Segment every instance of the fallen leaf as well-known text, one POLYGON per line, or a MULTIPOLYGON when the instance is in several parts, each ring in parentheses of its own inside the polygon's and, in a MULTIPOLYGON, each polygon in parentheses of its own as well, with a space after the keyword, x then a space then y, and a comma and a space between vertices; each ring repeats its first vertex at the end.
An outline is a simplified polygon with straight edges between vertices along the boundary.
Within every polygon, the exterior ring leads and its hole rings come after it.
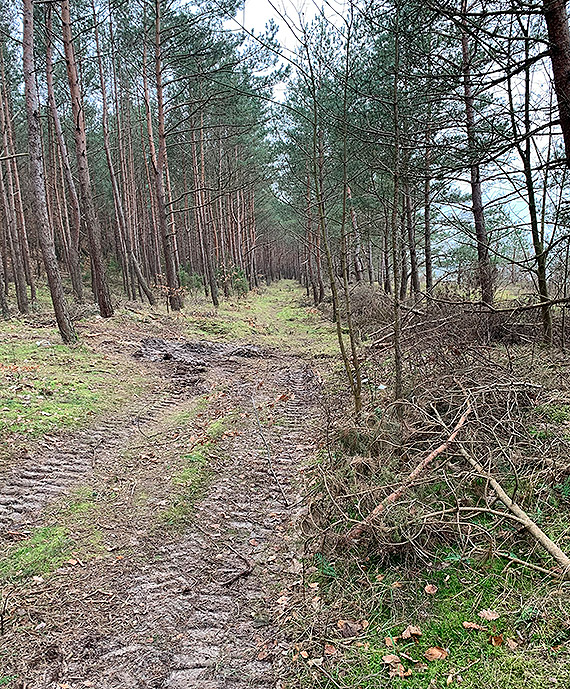
POLYGON ((263 650, 258 653, 257 659, 261 661, 267 659, 269 655, 269 653, 267 650, 263 650))
POLYGON ((515 650, 517 649, 519 644, 515 640, 511 638, 507 638, 506 643, 507 647, 511 650, 515 650))
POLYGON ((413 673, 411 669, 405 669, 401 663, 399 663, 390 666, 390 670, 389 675, 391 677, 395 677, 404 678, 409 676, 413 673))
POLYGON ((443 660, 448 657, 448 652, 444 649, 440 647, 430 647, 425 651, 424 655, 428 661, 443 660))
POLYGON ((307 659, 309 656, 308 652, 304 650, 300 652, 301 657, 305 659, 307 659))
POLYGON ((400 663, 400 659, 399 656, 393 654, 389 654, 382 657, 382 659, 384 664, 391 664, 400 663))
POLYGON ((314 610, 317 611, 320 609, 321 601, 321 597, 317 595, 311 599, 311 604, 314 610))
POLYGON ((337 627, 340 629, 342 636, 346 638, 356 636, 365 630, 369 625, 367 620, 354 621, 356 620, 339 620, 337 623, 337 627))
POLYGON ((497 647, 502 645, 503 643, 503 638, 502 634, 498 635, 494 635, 490 636, 489 641, 493 646, 497 647))
POLYGON ((381 582, 385 578, 383 574, 377 574, 375 578, 376 581, 381 582))
POLYGON ((395 636, 397 637, 385 637, 385 643, 386 647, 391 648, 395 647, 398 639, 402 637, 395 636))
POLYGON ((408 625, 401 635, 403 639, 409 639, 415 637, 421 637, 422 633, 419 627, 411 625, 408 625))
POLYGON ((392 588, 396 589, 397 588, 402 588, 403 586, 402 582, 397 581, 392 583, 392 588))
POLYGON ((431 584, 427 584, 424 589, 425 593, 429 594, 430 595, 434 595, 437 593, 438 589, 435 585, 431 584))
POLYGON ((462 626, 466 629, 481 630, 485 631, 483 630, 487 629, 483 626, 476 623, 471 622, 467 621, 462 621, 462 626))
POLYGON ((248 541, 249 543, 249 544, 255 547, 255 546, 259 545, 258 541, 254 538, 252 538, 248 541))
POLYGON ((484 610, 479 611, 478 615, 482 618, 488 621, 493 621, 499 618, 501 616, 496 611, 484 609, 484 610))
POLYGON ((337 650, 335 646, 331 644, 325 644, 324 649, 324 653, 325 655, 329 655, 331 656, 336 654, 337 650))

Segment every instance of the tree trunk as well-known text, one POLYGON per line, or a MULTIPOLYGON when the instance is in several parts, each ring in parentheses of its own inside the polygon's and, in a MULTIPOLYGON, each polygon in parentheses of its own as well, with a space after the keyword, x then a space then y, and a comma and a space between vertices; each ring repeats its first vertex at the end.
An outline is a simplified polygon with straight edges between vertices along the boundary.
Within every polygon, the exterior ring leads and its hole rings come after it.
POLYGON ((87 154, 87 145, 84 113, 74 49, 73 44, 69 0, 62 0, 61 7, 62 34, 74 124, 74 132, 78 175, 81 193, 81 198, 89 243, 92 271, 92 283, 101 316, 105 318, 113 316, 112 302, 102 255, 101 242, 101 228, 94 204, 91 183, 87 154))
POLYGON ((411 286, 414 294, 417 295, 420 293, 420 286, 416 247, 415 228, 415 224, 413 215, 412 202, 409 187, 409 185, 406 185, 405 201, 406 207, 406 220, 408 240, 410 259, 411 282, 411 286))
POLYGON ((25 314, 29 313, 29 306, 23 258, 21 252, 19 238, 16 225, 15 212, 4 181, 4 177, 1 163, 0 166, 0 196, 4 209, 4 213, 6 221, 6 231, 7 247, 9 251, 11 261, 16 293, 16 298, 19 312, 25 314))
POLYGON ((101 87, 103 139, 106 159, 110 177, 117 222, 120 238, 124 244, 127 261, 125 272, 128 276, 128 267, 131 266, 136 276, 140 288, 144 293, 151 305, 155 305, 155 298, 143 275, 133 250, 124 210, 123 201, 112 157, 108 127, 107 98, 97 25, 97 17, 94 1, 92 4, 94 19, 97 60, 101 87))
POLYGON ((55 98, 53 70, 52 21, 51 22, 52 4, 47 4, 46 9, 46 83, 49 106, 54 125, 55 134, 70 202, 71 210, 72 229, 68 249, 68 266, 75 300, 79 303, 83 303, 83 292, 80 257, 80 246, 81 214, 79 200, 71 168, 68 151, 63 132, 55 98))
POLYGON ((543 7, 542 11, 546 22, 550 46, 550 56, 552 65, 554 85, 558 103, 560 122, 565 147, 566 163, 570 168, 570 34, 566 4, 566 0, 543 0, 543 7))
MULTIPOLYGON (((488 239, 485 224, 480 175, 480 168, 476 158, 477 154, 476 150, 475 117, 474 98, 471 77, 468 34, 463 29, 461 34, 462 52, 462 64, 464 87, 464 98, 466 113, 466 123, 468 146, 468 152, 470 159, 470 178, 472 197, 472 208, 474 219, 477 248, 479 282, 482 302, 491 305, 493 304, 494 291, 489 253, 488 239)), ((466 0, 463 0, 462 7, 463 15, 466 11, 466 0)))
POLYGON ((346 191, 350 209, 351 222, 354 235, 354 262, 355 278, 358 283, 362 282, 364 269, 361 255, 362 251, 361 246, 361 240, 360 231, 358 226, 356 214, 353 203, 351 191, 348 185, 346 191))
POLYGON ((539 228, 539 222, 534 184, 532 165, 531 104, 531 75, 529 63, 530 45, 528 29, 519 20, 519 24, 525 38, 525 87, 523 120, 524 124, 523 138, 517 124, 517 114, 514 103, 511 79, 509 78, 507 82, 511 124, 514 138, 517 142, 517 149, 523 165, 526 186, 532 241, 535 254, 539 298, 543 304, 541 311, 544 338, 547 343, 552 341, 552 319, 549 301, 547 274, 547 251, 544 246, 543 228, 539 228))
POLYGON ((433 271, 432 254, 431 231, 431 181, 429 168, 431 155, 429 138, 426 136, 425 170, 424 189, 424 243, 425 265, 426 292, 429 296, 433 294, 433 271))
POLYGON ((38 235, 56 319, 63 341, 68 344, 76 341, 77 337, 67 309, 63 287, 55 252, 52 229, 49 223, 45 186, 41 132, 40 107, 36 81, 33 40, 33 0, 23 0, 23 61, 25 88, 26 111, 27 115, 30 179, 30 184, 32 191, 32 201, 38 229, 38 235))
POLYGON ((155 0, 155 71, 158 126, 158 145, 156 158, 153 162, 155 170, 155 184, 157 212, 165 265, 169 305, 172 310, 179 311, 183 305, 183 300, 178 276, 176 268, 176 256, 174 228, 169 226, 165 185, 166 147, 166 136, 162 72, 161 33, 161 0, 155 0))

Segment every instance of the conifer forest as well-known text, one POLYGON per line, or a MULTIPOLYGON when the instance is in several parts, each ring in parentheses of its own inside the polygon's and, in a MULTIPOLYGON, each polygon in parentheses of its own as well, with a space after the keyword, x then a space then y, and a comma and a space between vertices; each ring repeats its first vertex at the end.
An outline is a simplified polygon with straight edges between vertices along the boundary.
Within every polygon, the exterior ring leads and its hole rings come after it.
POLYGON ((543 689, 570 686, 570 29, 565 0, 0 0, 0 687, 13 689, 543 689))

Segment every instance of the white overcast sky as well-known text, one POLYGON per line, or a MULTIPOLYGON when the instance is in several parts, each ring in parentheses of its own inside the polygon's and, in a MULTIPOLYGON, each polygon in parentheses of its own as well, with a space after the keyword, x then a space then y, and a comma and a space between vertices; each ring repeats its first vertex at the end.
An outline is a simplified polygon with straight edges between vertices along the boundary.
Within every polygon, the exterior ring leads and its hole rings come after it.
POLYGON ((298 27, 300 12, 308 22, 314 17, 317 12, 323 12, 328 16, 334 16, 335 11, 342 13, 347 4, 346 0, 246 0, 243 9, 238 12, 235 21, 246 29, 258 33, 264 30, 267 23, 272 19, 276 22, 279 27, 278 39, 283 47, 287 50, 295 51, 297 43, 295 36, 295 30, 290 30, 288 23, 293 27, 298 27))

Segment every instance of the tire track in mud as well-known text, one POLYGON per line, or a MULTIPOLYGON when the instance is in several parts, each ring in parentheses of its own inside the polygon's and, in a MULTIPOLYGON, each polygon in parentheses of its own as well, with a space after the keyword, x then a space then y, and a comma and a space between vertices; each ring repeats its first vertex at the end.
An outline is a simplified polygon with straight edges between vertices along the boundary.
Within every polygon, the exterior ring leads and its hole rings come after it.
MULTIPOLYGON (((59 604, 60 623, 43 638, 38 656, 20 663, 22 686, 28 689, 93 686, 102 689, 275 689, 279 684, 279 657, 285 650, 273 615, 280 588, 295 575, 297 551, 292 532, 295 520, 303 513, 303 502, 297 492, 296 478, 303 459, 315 444, 313 429, 319 396, 318 381, 306 360, 279 354, 251 361, 235 357, 214 363, 207 375, 224 381, 228 390, 227 404, 240 412, 239 434, 226 443, 206 496, 196 506, 196 517, 181 536, 143 543, 147 558, 114 573, 107 578, 88 564, 73 585, 78 591, 59 604), (81 602, 104 590, 113 592, 113 602, 92 606, 87 613, 81 602), (252 397, 261 408, 261 433, 253 410, 252 397), (278 422, 267 426, 267 413, 275 416, 278 422), (270 449, 270 462, 267 456, 266 442, 270 449), (274 404, 285 395, 286 402, 274 404)), ((121 452, 137 429, 118 420, 100 425, 98 437, 91 430, 78 434, 73 441, 82 454, 79 475, 89 473, 93 449, 102 437, 108 438, 103 449, 111 463, 113 453, 121 452)), ((151 408, 141 422, 150 429, 155 419, 178 402, 174 393, 151 408)), ((29 479, 20 471, 19 485, 30 479, 34 488, 43 483, 32 471, 29 479)), ((65 491, 60 475, 44 482, 65 491)), ((77 480, 77 470, 69 472, 68 486, 77 480)), ((73 465, 67 453, 58 466, 73 465)), ((50 491, 39 490, 42 500, 49 501, 50 491)), ((41 467, 54 466, 47 455, 41 467)), ((179 399, 188 398, 182 387, 179 399)))
POLYGON ((159 398, 149 404, 136 403, 126 412, 122 412, 74 434, 48 435, 36 443, 33 452, 17 459, 17 464, 0 474, 0 535, 8 529, 18 527, 32 519, 51 501, 71 489, 92 471, 95 465, 122 450, 134 433, 152 433, 152 426, 168 411, 185 400, 188 394, 184 388, 175 388, 168 392, 154 392, 159 398))
POLYGON ((312 370, 298 360, 289 359, 286 366, 273 360, 265 361, 263 392, 257 391, 249 370, 235 364, 222 370, 235 390, 230 401, 249 413, 248 424, 232 442, 224 462, 207 495, 197 507, 196 519, 181 538, 158 548, 151 564, 135 574, 124 590, 124 600, 128 602, 130 634, 125 631, 102 642, 105 649, 99 661, 70 663, 65 681, 86 680, 103 689, 141 689, 149 687, 164 689, 274 689, 279 679, 275 667, 282 649, 272 610, 297 554, 290 533, 293 521, 303 509, 294 483, 300 463, 300 443, 306 453, 307 433, 318 389, 312 370), (280 424, 262 430, 271 451, 272 471, 252 408, 251 393, 259 405, 270 403, 283 393, 291 396, 279 418, 280 424), (152 645, 140 642, 141 638, 153 639, 152 645), (244 560, 252 570, 247 574, 244 560))

